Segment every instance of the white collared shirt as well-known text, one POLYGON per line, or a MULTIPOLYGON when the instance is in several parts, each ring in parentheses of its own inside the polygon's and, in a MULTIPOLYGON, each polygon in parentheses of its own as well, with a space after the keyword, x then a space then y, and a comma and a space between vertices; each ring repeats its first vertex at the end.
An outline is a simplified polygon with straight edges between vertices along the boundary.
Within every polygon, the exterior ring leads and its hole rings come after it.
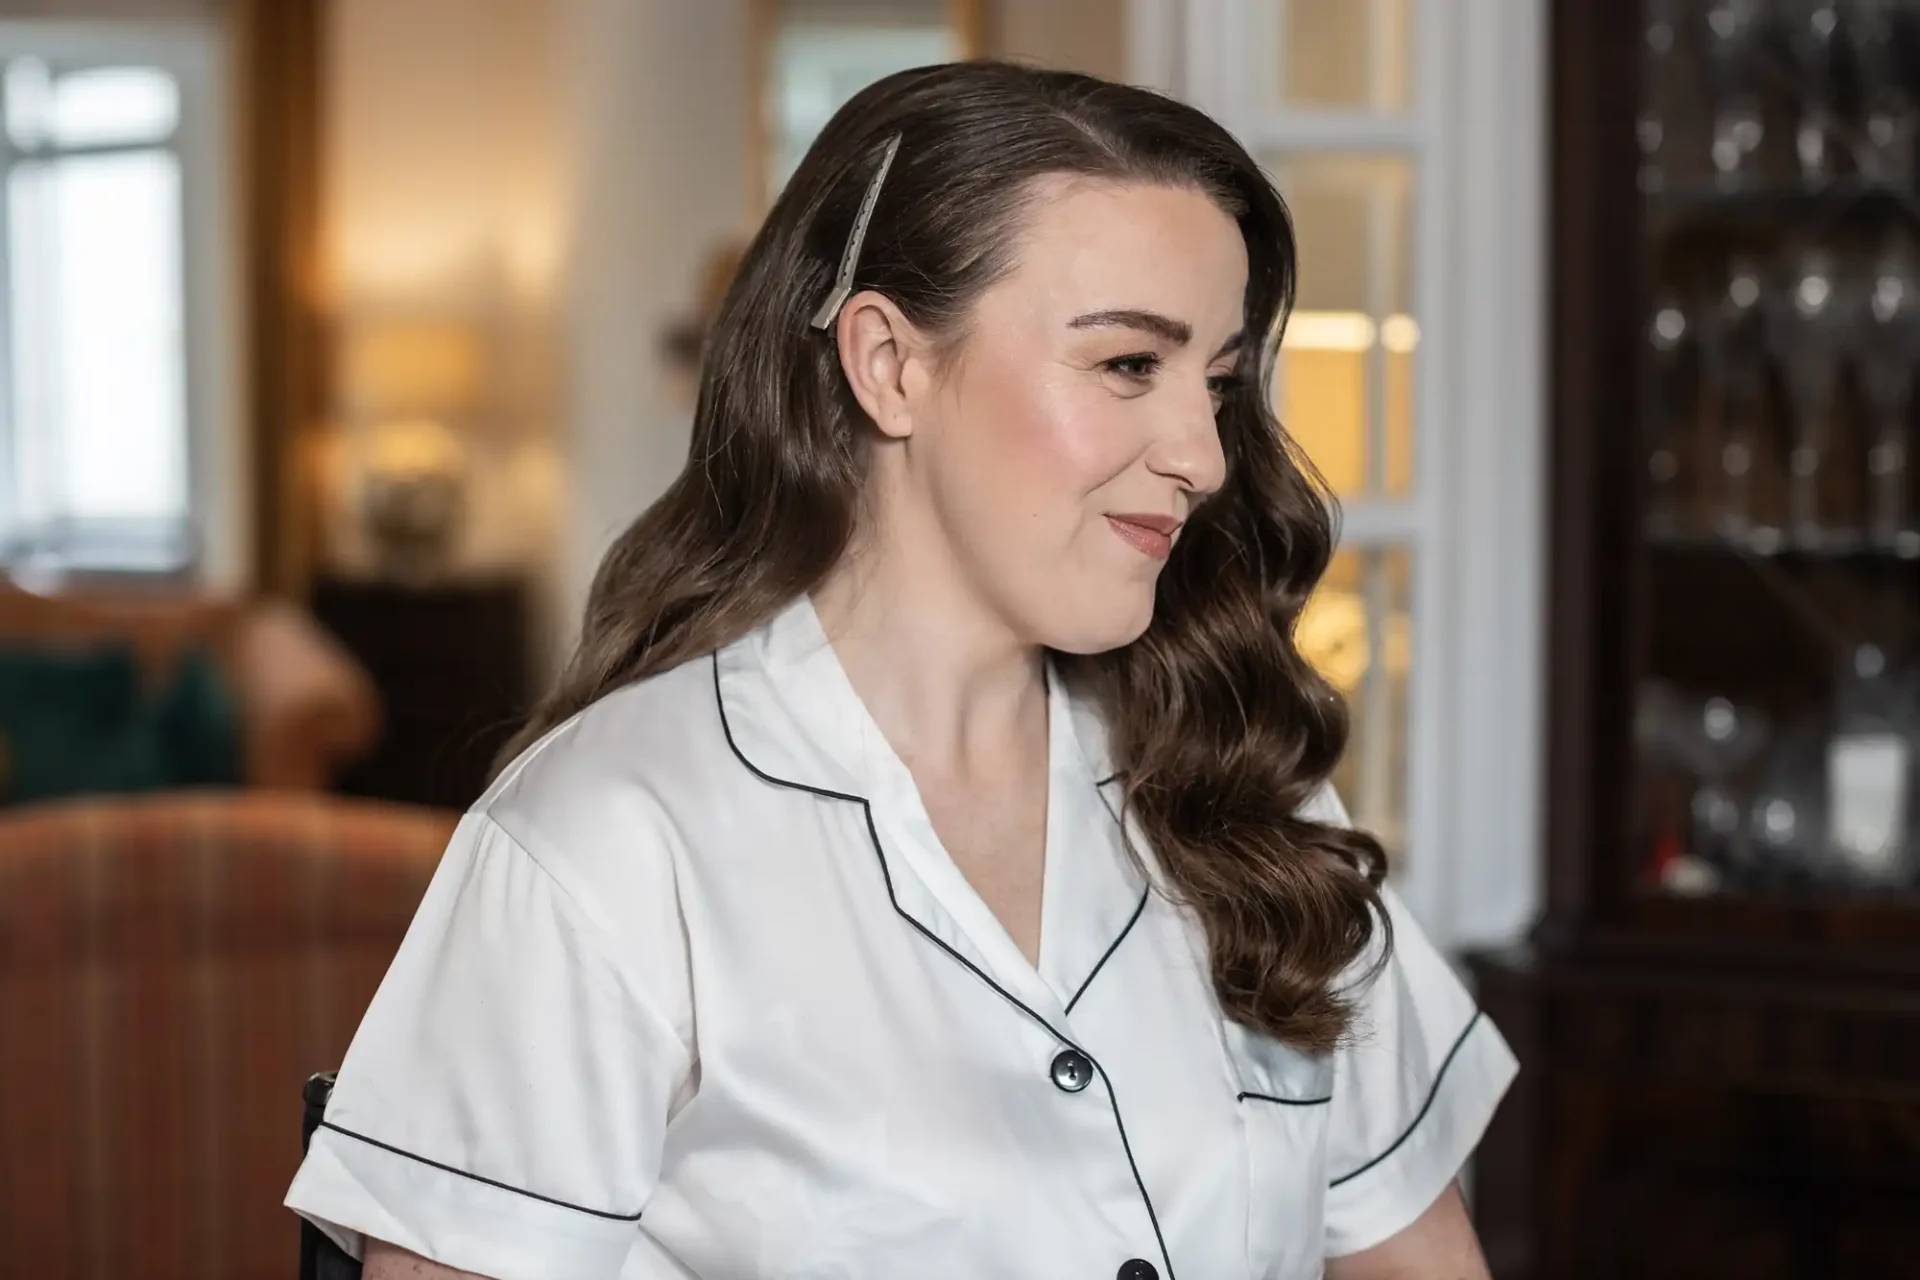
MULTIPOLYGON (((498 1280, 624 1277, 628 1280, 982 1280, 1218 1280, 1318 1276, 1325 1257, 1377 1244, 1412 1222, 1457 1174, 1516 1068, 1505 1045, 1391 894, 1394 956, 1365 993, 1354 1045, 1322 1058, 1296 1052, 1224 1019, 1210 984, 1199 925, 1149 886, 1124 845, 1099 721, 1054 679, 1040 960, 1032 965, 940 846, 908 772, 863 708, 804 597, 743 641, 605 697, 531 747, 466 815, 342 1066, 332 1102, 286 1201, 358 1255, 366 1235, 498 1280)), ((1330 789, 1314 802, 1317 817, 1345 820, 1330 789)))

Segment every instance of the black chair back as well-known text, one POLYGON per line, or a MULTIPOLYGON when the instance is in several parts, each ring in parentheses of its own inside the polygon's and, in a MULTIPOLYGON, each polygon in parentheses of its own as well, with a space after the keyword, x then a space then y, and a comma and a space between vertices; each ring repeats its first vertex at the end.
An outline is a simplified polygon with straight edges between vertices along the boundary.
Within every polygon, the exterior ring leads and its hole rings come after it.
MULTIPOLYGON (((303 1218, 301 1224, 299 1271, 300 1280, 360 1280, 363 1266, 312 1223, 303 1218)), ((306 1151, 312 1136, 322 1121, 335 1081, 335 1073, 325 1072, 310 1076, 303 1089, 304 1107, 302 1129, 302 1152, 306 1151)))

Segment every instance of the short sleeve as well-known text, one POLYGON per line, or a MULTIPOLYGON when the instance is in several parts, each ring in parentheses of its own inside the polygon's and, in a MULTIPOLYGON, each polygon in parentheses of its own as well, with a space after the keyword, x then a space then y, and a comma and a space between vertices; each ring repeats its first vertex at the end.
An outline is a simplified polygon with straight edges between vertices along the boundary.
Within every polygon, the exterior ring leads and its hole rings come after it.
POLYGON ((285 1202, 360 1257, 370 1235, 449 1266, 505 1280, 616 1277, 638 1234, 638 1218, 657 1178, 664 1128, 690 1077, 693 1057, 687 1029, 659 996, 685 975, 635 973, 630 951, 615 949, 602 926, 524 845, 483 812, 465 816, 340 1068, 336 1089, 285 1202))
MULTIPOLYGON (((1326 1252, 1330 1257, 1355 1253, 1386 1240, 1414 1222, 1461 1172, 1516 1072, 1517 1063, 1498 1031, 1476 1006, 1467 990, 1390 888, 1382 891, 1393 939, 1390 960, 1360 993, 1353 1040, 1335 1055, 1329 1134, 1329 1185, 1326 1204, 1326 1252)), ((1322 820, 1344 822, 1346 816, 1329 789, 1307 812, 1322 820)))

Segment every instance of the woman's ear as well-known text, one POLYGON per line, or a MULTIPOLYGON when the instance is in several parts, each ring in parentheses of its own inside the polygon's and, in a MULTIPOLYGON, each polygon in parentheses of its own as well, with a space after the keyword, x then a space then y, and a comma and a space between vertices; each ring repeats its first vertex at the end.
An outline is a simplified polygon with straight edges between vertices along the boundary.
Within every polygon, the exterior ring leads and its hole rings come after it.
POLYGON ((903 439, 912 434, 916 392, 922 387, 926 346, 918 332, 893 303, 877 291, 867 290, 850 296, 836 317, 835 332, 841 366, 856 399, 884 436, 903 439))

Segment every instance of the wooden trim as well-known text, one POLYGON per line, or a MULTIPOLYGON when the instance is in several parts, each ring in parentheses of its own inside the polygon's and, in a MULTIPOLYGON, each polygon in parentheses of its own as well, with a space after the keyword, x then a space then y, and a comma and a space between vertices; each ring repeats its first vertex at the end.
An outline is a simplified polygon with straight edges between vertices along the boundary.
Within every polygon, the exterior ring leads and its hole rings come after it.
MULTIPOLYGON (((773 60, 773 48, 780 22, 781 0, 748 0, 746 49, 748 96, 747 192, 756 217, 765 215, 774 197, 768 187, 767 174, 773 142, 769 123, 768 82, 773 60)), ((947 23, 958 34, 961 57, 969 59, 989 56, 993 41, 996 12, 992 0, 945 0, 947 23)))
POLYGON ((1548 640, 1547 862, 1546 913, 1539 940, 1549 946, 1608 909, 1623 877, 1611 874, 1626 847, 1633 690, 1632 557, 1635 489, 1630 450, 1618 447, 1618 434, 1633 429, 1637 287, 1621 283, 1634 278, 1641 251, 1634 126, 1637 110, 1640 5, 1612 0, 1581 0, 1552 5, 1550 21, 1550 377, 1548 640))
POLYGON ((327 398, 330 341, 324 318, 325 278, 321 228, 322 128, 326 0, 232 0, 228 9, 234 56, 234 102, 244 262, 246 415, 251 480, 252 578, 257 591, 302 596, 319 556, 320 519, 317 484, 317 455, 327 398))
POLYGON ((992 43, 993 7, 988 0, 947 0, 947 24, 958 34, 961 57, 968 59, 987 57, 992 43))

